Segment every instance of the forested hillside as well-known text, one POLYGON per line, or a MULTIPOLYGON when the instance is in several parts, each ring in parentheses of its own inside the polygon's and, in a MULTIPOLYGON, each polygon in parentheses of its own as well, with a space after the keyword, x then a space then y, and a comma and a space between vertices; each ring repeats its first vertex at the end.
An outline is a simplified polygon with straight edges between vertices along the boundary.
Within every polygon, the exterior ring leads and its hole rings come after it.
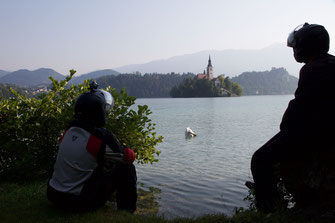
POLYGON ((114 70, 109 69, 105 69, 103 70, 99 70, 95 71, 85 74, 79 76, 75 76, 69 83, 70 84, 76 84, 74 85, 80 84, 84 82, 84 80, 91 79, 95 79, 99 78, 103 76, 112 75, 116 75, 120 74, 120 73, 114 70))
MULTIPOLYGON (((289 94, 293 94, 297 86, 298 79, 290 74, 283 68, 273 68, 269 71, 257 72, 245 72, 238 76, 230 79, 227 77, 223 78, 221 86, 229 91, 221 91, 215 86, 210 84, 208 80, 196 81, 194 73, 178 74, 175 73, 161 74, 156 73, 152 74, 145 74, 143 75, 139 73, 125 74, 113 74, 101 77, 96 79, 100 87, 104 88, 110 85, 112 88, 116 88, 118 92, 123 88, 125 88, 129 95, 139 98, 149 98, 170 97, 170 91, 172 97, 190 97, 192 94, 195 97, 201 97, 224 96, 225 92, 227 93, 231 92, 234 94, 239 95, 243 90, 243 95, 268 95, 289 94), (187 77, 189 81, 185 80, 187 77)), ((10 90, 10 86, 14 86, 14 89, 24 95, 28 96, 32 96, 32 90, 28 88, 24 88, 10 84, 0 84, 0 96, 6 98, 13 96, 10 90)), ((87 78, 94 78, 94 75, 88 75, 87 78)), ((47 72, 44 76, 49 77, 47 72)))
POLYGON ((273 68, 269 71, 259 72, 245 72, 240 75, 236 77, 232 78, 232 81, 236 82, 242 87, 243 91, 243 95, 272 95, 293 94, 297 87, 298 79, 295 77, 289 74, 285 68, 273 68))
POLYGON ((109 84, 112 88, 116 88, 119 92, 124 86, 129 95, 134 96, 138 98, 149 98, 170 97, 170 91, 174 86, 178 86, 185 78, 190 77, 195 77, 195 75, 191 73, 183 74, 170 73, 166 74, 146 74, 142 75, 138 73, 139 74, 121 74, 116 76, 114 75, 105 76, 97 79, 97 83, 103 88, 107 87, 109 84))

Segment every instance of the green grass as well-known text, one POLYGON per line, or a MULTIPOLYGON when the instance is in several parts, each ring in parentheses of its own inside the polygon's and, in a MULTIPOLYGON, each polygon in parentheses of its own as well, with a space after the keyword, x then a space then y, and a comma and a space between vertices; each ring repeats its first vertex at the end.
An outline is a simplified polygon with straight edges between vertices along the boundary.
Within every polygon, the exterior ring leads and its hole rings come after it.
POLYGON ((108 223, 124 223, 128 222, 141 223, 152 223, 150 222, 164 223, 168 222, 175 223, 188 223, 192 222, 197 223, 247 223, 251 222, 268 223, 282 222, 293 223, 308 223, 331 222, 335 222, 334 219, 329 220, 325 219, 308 219, 304 217, 295 215, 285 212, 281 212, 267 215, 252 211, 239 211, 234 216, 230 217, 222 215, 208 215, 196 218, 179 218, 171 220, 156 216, 158 209, 158 205, 155 199, 160 192, 151 187, 148 192, 139 188, 138 210, 132 215, 125 212, 117 211, 113 202, 109 202, 105 207, 93 212, 76 214, 60 210, 54 207, 46 198, 45 192, 46 188, 45 183, 37 182, 33 183, 22 184, 12 183, 4 183, 0 184, 0 223, 20 222, 25 223, 32 222, 36 223, 43 222, 51 222, 63 223, 67 222, 76 223, 91 222, 97 223, 101 222, 108 223))

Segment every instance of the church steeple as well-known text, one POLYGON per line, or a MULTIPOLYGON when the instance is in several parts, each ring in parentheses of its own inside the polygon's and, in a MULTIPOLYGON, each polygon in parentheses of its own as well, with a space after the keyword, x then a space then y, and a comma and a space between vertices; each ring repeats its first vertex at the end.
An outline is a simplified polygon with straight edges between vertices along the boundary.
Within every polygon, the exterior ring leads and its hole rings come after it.
POLYGON ((212 80, 213 78, 213 67, 211 63, 211 59, 209 54, 209 57, 207 69, 207 75, 209 80, 212 80))
POLYGON ((211 62, 211 58, 209 54, 208 66, 212 66, 211 62))

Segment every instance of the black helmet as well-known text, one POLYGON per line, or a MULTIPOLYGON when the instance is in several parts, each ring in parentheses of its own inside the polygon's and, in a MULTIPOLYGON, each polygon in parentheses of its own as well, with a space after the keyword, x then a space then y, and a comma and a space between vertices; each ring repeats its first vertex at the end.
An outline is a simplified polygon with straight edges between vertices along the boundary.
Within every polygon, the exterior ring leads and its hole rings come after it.
POLYGON ((99 127, 101 127, 105 125, 108 113, 113 106, 114 102, 113 98, 109 92, 99 89, 97 89, 98 85, 94 80, 90 84, 90 91, 82 94, 77 98, 75 105, 75 117, 76 119, 91 123, 99 127))
POLYGON ((292 47, 294 51, 294 56, 297 62, 307 62, 310 57, 319 56, 328 52, 329 48, 329 35, 327 31, 323 26, 316 24, 310 24, 306 23, 299 26, 291 32, 287 40, 287 46, 292 47))

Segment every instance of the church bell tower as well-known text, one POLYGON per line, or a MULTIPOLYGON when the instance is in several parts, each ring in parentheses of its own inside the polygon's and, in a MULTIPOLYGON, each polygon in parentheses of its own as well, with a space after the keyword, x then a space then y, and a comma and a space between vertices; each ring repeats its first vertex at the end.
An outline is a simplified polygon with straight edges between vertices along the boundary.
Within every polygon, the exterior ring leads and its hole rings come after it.
POLYGON ((207 75, 209 80, 212 80, 213 78, 213 67, 211 63, 211 59, 209 54, 209 57, 207 69, 207 75))

